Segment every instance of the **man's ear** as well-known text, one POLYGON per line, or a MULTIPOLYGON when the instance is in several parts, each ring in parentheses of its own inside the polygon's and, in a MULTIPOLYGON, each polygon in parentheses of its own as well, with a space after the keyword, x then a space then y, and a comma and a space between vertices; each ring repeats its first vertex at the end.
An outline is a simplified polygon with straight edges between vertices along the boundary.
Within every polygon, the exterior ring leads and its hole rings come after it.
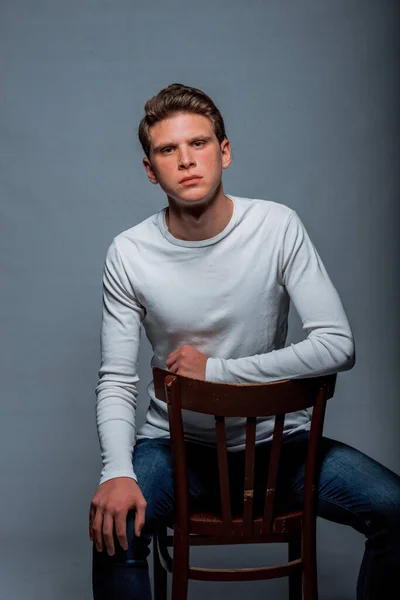
POLYGON ((231 150, 231 146, 229 141, 226 137, 221 143, 222 166, 223 170, 229 167, 232 161, 231 150))
POLYGON ((148 177, 150 182, 154 184, 158 184, 159 183, 154 169, 148 157, 144 157, 142 161, 146 171, 148 177))

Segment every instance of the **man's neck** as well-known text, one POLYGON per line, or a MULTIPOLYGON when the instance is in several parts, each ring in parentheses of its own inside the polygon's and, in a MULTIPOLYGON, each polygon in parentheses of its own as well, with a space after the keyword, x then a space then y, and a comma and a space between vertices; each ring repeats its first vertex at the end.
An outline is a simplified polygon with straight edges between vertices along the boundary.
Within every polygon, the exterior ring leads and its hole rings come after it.
POLYGON ((234 205, 232 200, 224 194, 221 187, 221 192, 212 202, 205 206, 203 210, 191 211, 179 209, 174 202, 169 199, 169 206, 166 212, 166 224, 169 231, 175 238, 187 241, 199 241, 209 239, 216 236, 225 229, 232 217, 234 205))

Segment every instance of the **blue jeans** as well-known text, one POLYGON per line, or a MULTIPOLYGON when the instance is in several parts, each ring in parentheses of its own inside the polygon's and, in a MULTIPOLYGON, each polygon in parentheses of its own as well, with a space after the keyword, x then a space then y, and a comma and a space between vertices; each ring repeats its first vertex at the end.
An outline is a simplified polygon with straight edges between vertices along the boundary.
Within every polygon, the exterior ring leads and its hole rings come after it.
MULTIPOLYGON (((321 458, 317 510, 318 516, 334 522, 351 526, 366 537, 365 550, 357 582, 357 600, 382 600, 393 596, 385 590, 398 589, 400 566, 400 476, 349 445, 324 437, 321 446, 321 458)), ((134 512, 128 514, 127 527, 129 548, 124 552, 115 537, 115 555, 109 556, 105 548, 100 552, 93 546, 92 579, 94 600, 152 600, 147 560, 152 535, 157 524, 173 516, 174 496, 170 446, 169 439, 141 439, 134 448, 133 463, 139 485, 147 503, 145 525, 139 538, 134 535, 133 526, 134 512)), ((187 451, 191 508, 212 508, 217 506, 219 489, 216 450, 188 442, 187 451)), ((280 505, 289 509, 301 506, 308 431, 285 437, 278 485, 280 505)), ((228 453, 234 498, 242 498, 244 452, 228 453)), ((262 482, 265 478, 257 475, 264 471, 270 448, 270 443, 257 446, 256 461, 256 482, 262 482)), ((262 497, 261 487, 255 489, 255 500, 262 497)))

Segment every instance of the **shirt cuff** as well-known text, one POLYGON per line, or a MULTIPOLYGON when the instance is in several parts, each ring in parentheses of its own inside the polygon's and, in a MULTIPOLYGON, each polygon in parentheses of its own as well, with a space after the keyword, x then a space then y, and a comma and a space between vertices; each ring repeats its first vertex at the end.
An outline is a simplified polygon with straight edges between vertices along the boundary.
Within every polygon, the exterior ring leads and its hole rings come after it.
POLYGON ((224 382, 223 373, 223 367, 222 365, 223 359, 215 358, 208 358, 206 363, 206 367, 205 380, 207 381, 220 382, 220 383, 224 382))
POLYGON ((99 484, 100 485, 108 480, 120 477, 128 477, 136 481, 137 483, 137 477, 135 473, 130 470, 129 472, 125 471, 109 472, 105 472, 101 475, 100 479, 99 484))

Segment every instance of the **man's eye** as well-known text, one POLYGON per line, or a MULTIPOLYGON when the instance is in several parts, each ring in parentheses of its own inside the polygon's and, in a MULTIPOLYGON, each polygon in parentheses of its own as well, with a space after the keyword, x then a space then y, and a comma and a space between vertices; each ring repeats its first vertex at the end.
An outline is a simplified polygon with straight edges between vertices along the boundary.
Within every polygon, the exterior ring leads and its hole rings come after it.
POLYGON ((199 141, 195 141, 194 144, 196 147, 200 147, 200 146, 204 145, 205 142, 200 140, 199 141))
POLYGON ((163 148, 162 151, 163 154, 167 154, 171 152, 168 151, 172 150, 172 147, 165 147, 167 148, 163 148))

